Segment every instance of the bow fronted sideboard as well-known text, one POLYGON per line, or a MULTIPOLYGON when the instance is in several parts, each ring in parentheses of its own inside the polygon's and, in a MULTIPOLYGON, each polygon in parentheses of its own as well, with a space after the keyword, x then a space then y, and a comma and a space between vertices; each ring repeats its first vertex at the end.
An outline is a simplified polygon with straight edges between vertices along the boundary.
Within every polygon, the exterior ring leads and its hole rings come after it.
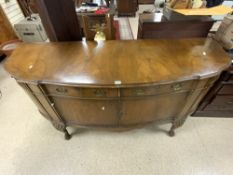
POLYGON ((15 50, 11 57, 7 59, 5 66, 6 70, 13 76, 29 95, 37 106, 41 114, 51 121, 55 128, 65 133, 65 138, 69 140, 70 136, 66 128, 68 126, 83 126, 113 128, 131 128, 157 121, 171 122, 172 126, 169 133, 172 137, 174 134, 174 130, 183 124, 185 120, 196 108, 199 102, 218 78, 221 72, 227 68, 231 62, 228 56, 217 42, 211 39, 197 39, 151 40, 116 41, 92 42, 77 42, 43 43, 34 44, 28 43, 24 43, 15 50))

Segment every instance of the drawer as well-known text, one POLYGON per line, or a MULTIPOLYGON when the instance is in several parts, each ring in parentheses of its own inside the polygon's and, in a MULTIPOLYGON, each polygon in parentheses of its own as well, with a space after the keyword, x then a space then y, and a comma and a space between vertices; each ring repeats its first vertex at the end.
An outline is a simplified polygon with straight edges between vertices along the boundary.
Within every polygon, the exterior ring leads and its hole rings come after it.
POLYGON ((108 88, 85 88, 75 87, 65 86, 49 85, 45 85, 45 89, 49 96, 50 95, 55 95, 68 96, 75 97, 90 98, 94 98, 111 97, 117 97, 118 95, 118 90, 113 88, 112 89, 108 88))
POLYGON ((233 84, 225 84, 225 86, 224 84, 220 90, 219 90, 218 94, 223 95, 232 94, 233 96, 233 84))
POLYGON ((219 95, 212 101, 213 102, 204 109, 206 110, 231 110, 232 112, 233 108, 233 95, 219 95))
POLYGON ((161 94, 172 93, 182 91, 187 91, 191 90, 192 86, 191 87, 192 83, 190 80, 189 82, 185 82, 177 83, 166 85, 156 85, 151 87, 147 87, 129 88, 122 88, 121 91, 121 95, 122 97, 133 96, 142 96, 157 95, 161 94))

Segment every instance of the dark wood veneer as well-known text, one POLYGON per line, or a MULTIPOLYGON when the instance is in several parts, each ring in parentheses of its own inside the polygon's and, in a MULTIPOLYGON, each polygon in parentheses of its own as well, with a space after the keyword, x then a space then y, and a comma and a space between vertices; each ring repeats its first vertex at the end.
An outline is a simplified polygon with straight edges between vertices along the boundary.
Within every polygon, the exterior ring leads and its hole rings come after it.
POLYGON ((201 18, 198 20, 176 20, 170 21, 160 14, 156 13, 152 14, 140 14, 139 17, 138 35, 138 39, 156 39, 165 38, 169 39, 174 38, 188 38, 203 37, 207 37, 208 34, 214 22, 211 18, 207 17, 201 18))
POLYGON ((51 42, 52 41, 78 41, 82 40, 81 30, 79 24, 75 10, 74 0, 36 0, 37 8, 48 36, 51 42))
POLYGON ((138 4, 137 0, 117 0, 117 6, 118 16, 135 16, 135 14, 138 8, 138 4))

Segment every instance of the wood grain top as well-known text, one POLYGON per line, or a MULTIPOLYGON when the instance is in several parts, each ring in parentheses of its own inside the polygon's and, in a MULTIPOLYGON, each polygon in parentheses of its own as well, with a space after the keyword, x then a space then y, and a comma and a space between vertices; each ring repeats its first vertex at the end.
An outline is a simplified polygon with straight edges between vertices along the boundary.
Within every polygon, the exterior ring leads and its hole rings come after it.
POLYGON ((164 83, 181 80, 192 79, 197 79, 215 75, 219 73, 230 65, 230 58, 216 41, 209 39, 200 39, 161 40, 144 40, 122 41, 107 41, 98 43, 94 42, 81 42, 47 43, 36 44, 24 43, 15 50, 11 57, 6 60, 5 65, 6 70, 14 77, 19 80, 45 83, 56 83, 81 85, 103 86, 101 85, 112 86, 116 84, 121 84, 117 86, 129 86, 135 84, 141 84, 164 83))

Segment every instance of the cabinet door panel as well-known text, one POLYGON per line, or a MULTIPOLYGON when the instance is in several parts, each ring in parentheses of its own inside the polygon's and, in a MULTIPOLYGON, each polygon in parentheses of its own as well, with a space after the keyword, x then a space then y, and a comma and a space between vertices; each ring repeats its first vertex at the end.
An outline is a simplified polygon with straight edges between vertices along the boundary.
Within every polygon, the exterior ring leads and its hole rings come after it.
POLYGON ((83 100, 73 98, 53 97, 51 97, 55 107, 62 118, 69 124, 91 125, 118 125, 117 108, 118 101, 112 100, 99 100, 81 99, 83 100))
POLYGON ((144 98, 126 99, 122 101, 122 110, 123 116, 120 121, 120 124, 124 125, 135 124, 151 122, 156 120, 165 119, 170 119, 176 117, 179 113, 182 108, 186 102, 186 98, 188 94, 187 92, 185 93, 177 93, 165 95, 144 98))

